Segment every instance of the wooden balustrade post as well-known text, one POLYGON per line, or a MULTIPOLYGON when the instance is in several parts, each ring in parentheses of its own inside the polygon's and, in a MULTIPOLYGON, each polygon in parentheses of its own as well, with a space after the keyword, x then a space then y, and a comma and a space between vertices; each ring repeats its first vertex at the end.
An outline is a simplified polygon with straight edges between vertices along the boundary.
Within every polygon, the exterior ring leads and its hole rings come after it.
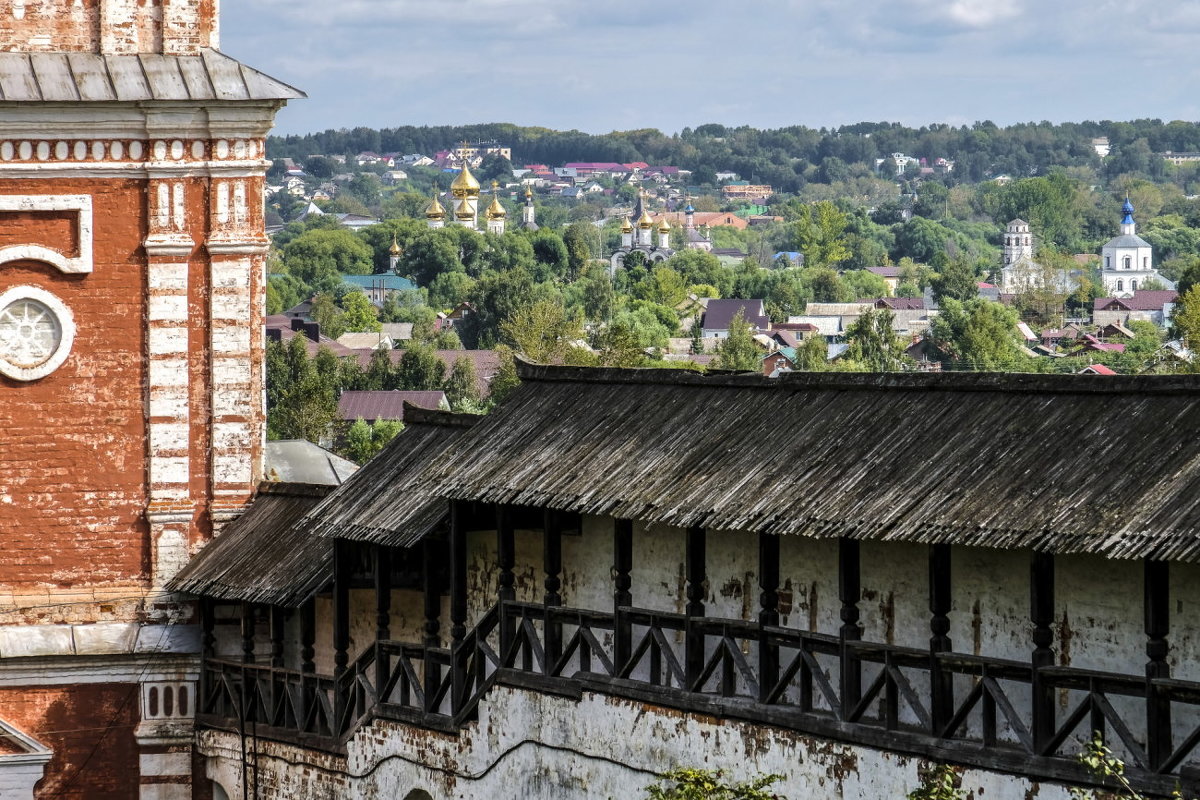
POLYGON ((422 541, 424 607, 423 644, 425 649, 424 664, 424 694, 426 701, 425 712, 435 711, 431 704, 441 681, 440 668, 430 652, 440 646, 440 619, 442 603, 442 592, 439 568, 441 559, 440 548, 437 541, 430 537, 422 541))
POLYGON ((301 672, 309 674, 315 673, 315 598, 309 598, 301 607, 300 612, 301 672))
POLYGON ((545 510, 543 527, 545 587, 544 604, 547 613, 544 624, 544 671, 546 675, 552 675, 562 652, 562 624, 550 622, 550 609, 559 607, 562 603, 560 591, 561 587, 562 555, 562 535, 560 514, 552 510, 545 510))
POLYGON ((1147 662, 1146 666, 1147 754, 1151 768, 1156 769, 1169 758, 1173 750, 1172 743, 1171 705, 1168 697, 1151 682, 1155 679, 1170 678, 1170 667, 1166 659, 1169 650, 1168 639, 1170 616, 1169 562, 1146 559, 1144 563, 1144 606, 1147 662))
POLYGON ((506 658, 514 640, 515 634, 512 617, 506 610, 505 604, 515 600, 515 544, 511 508, 505 505, 499 505, 496 509, 498 580, 498 598, 500 605, 500 655, 502 659, 506 658))
POLYGON ((778 679, 779 667, 777 646, 773 645, 765 628, 779 625, 778 590, 780 578, 780 538, 774 534, 758 533, 759 555, 759 583, 761 588, 759 622, 759 702, 767 703, 778 679))
POLYGON ((334 571, 332 596, 333 616, 333 628, 335 712, 333 728, 335 734, 340 735, 345 720, 344 713, 353 698, 343 685, 342 678, 347 670, 350 639, 350 585, 352 574, 353 542, 337 538, 334 544, 334 571))
POLYGON ((215 647, 216 639, 214 631, 216 602, 212 598, 206 597, 201 597, 198 606, 198 611, 201 630, 202 660, 199 685, 200 698, 198 702, 199 708, 206 708, 209 701, 212 685, 210 681, 208 661, 215 658, 215 647))
POLYGON ((632 606, 631 579, 633 540, 633 520, 616 519, 614 523, 614 671, 618 675, 626 665, 632 653, 632 629, 625 614, 619 609, 632 606))
POLYGON ((271 650, 270 663, 273 668, 284 668, 284 650, 285 620, 283 607, 272 604, 269 608, 269 627, 271 643, 271 650))
POLYGON ((385 688, 390 677, 390 664, 387 656, 378 643, 390 640, 390 618, 392 587, 392 552, 389 546, 377 544, 374 548, 374 577, 376 601, 376 631, 375 688, 378 702, 386 702, 385 688))
POLYGON ((242 662, 248 664, 255 664, 255 647, 256 625, 254 604, 249 602, 241 602, 240 613, 242 648, 242 662))
POLYGON ((696 686, 703 670, 705 653, 705 640, 702 629, 692 623, 693 619, 702 618, 705 613, 706 549, 706 530, 701 527, 692 527, 687 530, 685 546, 685 569, 687 602, 685 612, 688 619, 685 637, 685 690, 698 691, 700 687, 696 686))
POLYGON ((932 544, 929 549, 929 609, 931 614, 930 625, 931 634, 930 641, 931 714, 932 728, 931 735, 938 736, 953 716, 954 705, 953 690, 953 674, 944 672, 937 654, 951 651, 952 643, 949 635, 950 625, 948 614, 951 607, 951 549, 949 544, 932 544))
POLYGON ((466 525, 467 505, 462 501, 450 501, 450 584, 451 686, 452 696, 451 703, 452 713, 458 713, 463 702, 463 693, 467 684, 466 655, 462 652, 467 630, 467 577, 466 573, 467 559, 466 525))
POLYGON ((843 719, 848 717, 861 698, 861 661, 847 646, 847 642, 861 640, 860 613, 857 605, 861 595, 860 570, 860 547, 858 541, 842 537, 839 541, 838 573, 841 626, 839 633, 841 642, 840 662, 841 712, 843 719))
POLYGON ((1055 734, 1055 712, 1054 689, 1046 685, 1040 674, 1040 668, 1054 666, 1055 656, 1052 648, 1055 595, 1055 570, 1054 557, 1051 553, 1036 552, 1032 554, 1031 569, 1031 595, 1030 618, 1033 625, 1032 680, 1032 732, 1035 754, 1041 754, 1055 734))

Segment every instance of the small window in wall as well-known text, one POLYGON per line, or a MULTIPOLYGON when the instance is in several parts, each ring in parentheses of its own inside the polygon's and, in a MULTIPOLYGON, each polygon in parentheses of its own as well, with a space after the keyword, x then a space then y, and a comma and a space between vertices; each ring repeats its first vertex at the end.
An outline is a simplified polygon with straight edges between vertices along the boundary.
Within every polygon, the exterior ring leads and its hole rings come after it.
POLYGON ((1130 256, 1125 256, 1123 259, 1123 265, 1124 269, 1131 269, 1131 265, 1132 261, 1130 256))
POLYGON ((1105 268, 1107 269, 1111 268, 1110 257, 1106 256, 1105 259, 1105 268))
POLYGON ((1122 280, 1118 280, 1116 284, 1117 291, 1124 291, 1124 285, 1122 280))
POLYGON ((1136 292, 1137 288, 1137 283, 1136 278, 1135 280, 1131 280, 1131 290, 1136 292))
POLYGON ((1149 269, 1149 257, 1144 257, 1143 260, 1143 268, 1145 269, 1149 269))

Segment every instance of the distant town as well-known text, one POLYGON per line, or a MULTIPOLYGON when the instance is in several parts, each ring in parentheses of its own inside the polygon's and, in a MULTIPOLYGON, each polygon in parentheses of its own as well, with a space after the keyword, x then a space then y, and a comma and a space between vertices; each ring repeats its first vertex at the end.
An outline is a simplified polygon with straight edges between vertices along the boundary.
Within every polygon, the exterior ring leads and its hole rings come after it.
POLYGON ((1193 371, 1194 311, 1185 298, 1200 276, 1200 145, 1193 126, 1140 123, 908 129, 888 124, 831 131, 760 131, 704 126, 671 138, 653 131, 593 137, 506 127, 512 139, 469 137, 467 128, 334 132, 268 141, 272 163, 267 182, 267 224, 274 243, 268 291, 271 434, 316 441, 362 461, 402 425, 404 403, 483 412, 514 383, 513 356, 552 363, 762 371, 918 371, 969 370, 1125 374, 1193 371), (302 356, 319 365, 322 351, 331 359, 303 394, 291 390, 302 356), (420 144, 441 135, 446 144, 421 151, 343 148, 364 142, 420 144), (549 154, 616 152, 646 156, 629 160, 550 160, 549 154))

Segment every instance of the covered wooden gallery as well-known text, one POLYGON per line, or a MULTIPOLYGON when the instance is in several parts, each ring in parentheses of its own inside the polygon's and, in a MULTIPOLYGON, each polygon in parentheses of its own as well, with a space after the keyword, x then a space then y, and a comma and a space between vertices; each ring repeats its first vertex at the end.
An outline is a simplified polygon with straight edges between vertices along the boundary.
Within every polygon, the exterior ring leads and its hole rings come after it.
POLYGON ((199 722, 217 730, 254 723, 264 735, 338 753, 369 720, 386 719, 451 733, 463 728, 497 684, 575 697, 588 692, 1042 780, 1088 782, 1075 756, 1094 730, 1102 732, 1138 787, 1162 793, 1191 780, 1200 721, 1200 378, 953 374, 917 375, 790 374, 780 377, 521 365, 522 386, 487 418, 412 410, 408 428, 384 452, 328 495, 282 506, 297 487, 266 488, 249 512, 177 577, 172 588, 201 596, 206 643, 199 722))

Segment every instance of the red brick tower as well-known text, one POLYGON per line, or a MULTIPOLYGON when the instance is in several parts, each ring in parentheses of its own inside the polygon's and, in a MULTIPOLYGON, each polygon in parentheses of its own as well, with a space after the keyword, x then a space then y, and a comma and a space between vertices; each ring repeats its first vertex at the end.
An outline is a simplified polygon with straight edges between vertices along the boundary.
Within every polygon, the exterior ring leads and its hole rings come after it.
POLYGON ((222 523, 241 510, 261 472, 264 263, 267 243, 263 230, 264 139, 279 107, 303 94, 218 52, 217 0, 15 0, 0 7, 0 735, 0 789, 4 798, 38 797, 191 798, 191 730, 199 642, 190 612, 159 588, 222 523))

